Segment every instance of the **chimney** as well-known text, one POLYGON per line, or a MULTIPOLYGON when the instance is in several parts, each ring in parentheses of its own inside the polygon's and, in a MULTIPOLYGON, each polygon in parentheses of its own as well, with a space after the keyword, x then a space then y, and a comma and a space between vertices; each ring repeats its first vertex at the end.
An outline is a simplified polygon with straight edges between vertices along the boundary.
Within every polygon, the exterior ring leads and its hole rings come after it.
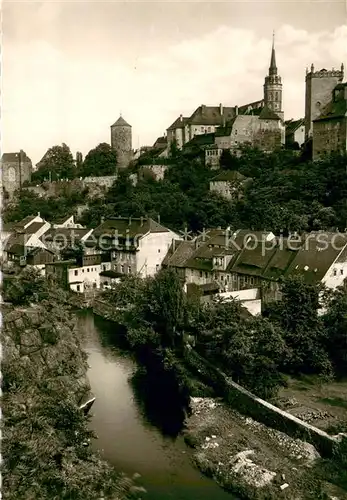
POLYGON ((238 116, 238 107, 236 104, 235 109, 235 116, 238 116))
POLYGON ((220 115, 223 115, 223 106, 221 102, 219 105, 220 113, 220 115))
POLYGON ((142 228, 143 225, 143 218, 141 215, 140 220, 140 224, 142 228))
POLYGON ((159 225, 160 223, 160 214, 158 214, 157 218, 159 225))
POLYGON ((315 72, 314 71, 314 65, 312 62, 311 67, 311 73, 315 72))
POLYGON ((202 103, 201 108, 202 116, 205 112, 205 108, 207 107, 203 104, 202 103))
POLYGON ((129 217, 129 222, 128 224, 130 227, 131 223, 131 217, 129 217))
POLYGON ((40 217, 40 212, 39 213, 38 211, 37 216, 40 217))
POLYGON ((183 120, 183 116, 184 115, 180 114, 180 118, 179 116, 181 123, 183 120))
POLYGON ((175 251, 175 240, 173 237, 172 244, 173 254, 175 251))

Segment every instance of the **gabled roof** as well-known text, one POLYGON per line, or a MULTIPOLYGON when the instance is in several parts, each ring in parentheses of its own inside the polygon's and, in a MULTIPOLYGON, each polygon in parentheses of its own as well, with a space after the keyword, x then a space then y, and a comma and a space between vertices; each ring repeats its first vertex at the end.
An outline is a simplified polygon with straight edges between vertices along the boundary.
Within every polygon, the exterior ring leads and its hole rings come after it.
POLYGON ((162 266, 185 267, 186 261, 194 254, 195 248, 195 244, 191 241, 175 240, 170 247, 168 252, 165 257, 162 263, 162 266))
POLYGON ((287 272, 287 275, 299 275, 303 276, 306 282, 314 282, 321 281, 331 266, 345 248, 347 244, 347 235, 343 233, 325 233, 313 232, 308 235, 287 272))
POLYGON ((53 220, 53 224, 62 224, 64 223, 74 215, 72 214, 68 215, 67 215, 63 217, 58 218, 53 220))
POLYGON ((111 128, 114 127, 120 126, 124 126, 131 127, 131 125, 126 122, 122 116, 120 116, 112 126, 111 124, 111 128))
POLYGON ((281 119, 276 113, 266 106, 264 106, 261 111, 259 115, 259 119, 270 120, 281 120, 281 119))
POLYGON ((154 150, 155 149, 157 148, 161 150, 165 148, 166 147, 168 143, 167 142, 167 137, 165 136, 160 136, 162 137, 158 137, 153 145, 154 150))
POLYGON ((225 181, 227 182, 238 181, 240 182, 246 180, 246 177, 237 171, 227 170, 225 170, 214 177, 209 181, 212 182, 218 182, 225 181))
POLYGON ((184 128, 185 126, 188 122, 189 118, 187 117, 179 116, 170 126, 167 130, 175 129, 180 128, 184 128))
POLYGON ((26 234, 34 234, 40 229, 44 226, 45 226, 46 222, 33 222, 26 228, 24 230, 26 234))
POLYGON ((24 162, 31 162, 30 158, 28 157, 24 151, 19 151, 21 152, 9 153, 3 153, 2 158, 1 156, 1 161, 5 162, 9 162, 18 164, 19 163, 19 159, 24 162), (19 156, 21 153, 21 158, 19 158, 19 156))
POLYGON ((289 135, 293 133, 306 122, 304 118, 300 118, 302 119, 294 120, 292 119, 285 122, 286 128, 286 135, 289 135))
POLYGON ((215 134, 213 133, 207 133, 203 134, 198 134, 193 137, 190 141, 185 144, 184 145, 184 149, 196 146, 199 147, 203 146, 212 145, 214 144, 215 134))
POLYGON ((194 125, 222 125, 229 120, 235 116, 235 107, 227 107, 213 106, 209 106, 201 105, 192 114, 189 119, 189 124, 194 125))
POLYGON ((15 223, 15 227, 18 228, 23 228, 28 224, 34 220, 37 216, 37 215, 33 216, 27 216, 23 219, 20 221, 15 223))
POLYGON ((120 238, 129 238, 133 239, 135 236, 140 237, 148 233, 157 233, 170 232, 167 228, 150 218, 142 217, 144 218, 122 217, 110 218, 105 221, 96 228, 94 230, 90 237, 88 237, 86 241, 91 240, 95 243, 95 238, 105 237, 120 238))
POLYGON ((347 109, 347 100, 343 98, 339 98, 339 99, 335 101, 333 100, 325 107, 319 117, 318 117, 312 121, 315 122, 323 120, 327 120, 337 118, 341 118, 346 117, 347 109))
POLYGON ((61 241, 66 241, 68 245, 72 241, 79 242, 86 234, 90 232, 91 229, 85 228, 50 228, 41 238, 46 242, 50 242, 54 240, 54 242, 58 243, 61 241))

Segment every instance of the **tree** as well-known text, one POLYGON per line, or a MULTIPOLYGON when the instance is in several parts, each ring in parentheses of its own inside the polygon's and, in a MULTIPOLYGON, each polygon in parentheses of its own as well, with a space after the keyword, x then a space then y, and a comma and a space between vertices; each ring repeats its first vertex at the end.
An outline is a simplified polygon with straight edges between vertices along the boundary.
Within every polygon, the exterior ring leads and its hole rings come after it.
POLYGON ((336 374, 339 376, 347 376, 347 292, 345 288, 341 288, 336 290, 328 295, 326 304, 327 308, 326 312, 323 318, 325 328, 327 333, 326 338, 326 346, 336 374))
POLYGON ((117 157, 116 151, 112 149, 110 145, 106 143, 101 143, 93 149, 88 152, 80 169, 78 175, 83 177, 92 176, 101 176, 116 175, 117 157))
POLYGON ((317 314, 320 307, 320 299, 323 289, 321 285, 312 284, 306 284, 301 277, 291 277, 283 280, 281 288, 282 296, 282 300, 269 307, 268 314, 269 319, 275 324, 277 324, 282 328, 285 341, 288 347, 288 354, 283 365, 283 369, 292 373, 320 373, 326 375, 331 375, 331 364, 327 353, 325 349, 326 334, 322 318, 317 314))
POLYGON ((33 180, 42 181, 51 178, 51 180, 66 179, 73 179, 76 175, 76 169, 73 157, 69 147, 64 142, 61 146, 57 145, 49 149, 48 150, 40 162, 37 171, 32 175, 33 180))

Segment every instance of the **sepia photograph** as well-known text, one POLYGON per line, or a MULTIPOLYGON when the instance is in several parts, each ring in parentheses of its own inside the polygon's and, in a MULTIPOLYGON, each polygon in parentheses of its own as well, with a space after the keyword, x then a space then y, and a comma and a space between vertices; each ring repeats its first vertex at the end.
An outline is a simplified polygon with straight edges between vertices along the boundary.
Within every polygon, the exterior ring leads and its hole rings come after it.
POLYGON ((347 500, 347 0, 227 0, 223 1, 127 0, 1 0, 0 198, 1 406, 0 500, 347 500))

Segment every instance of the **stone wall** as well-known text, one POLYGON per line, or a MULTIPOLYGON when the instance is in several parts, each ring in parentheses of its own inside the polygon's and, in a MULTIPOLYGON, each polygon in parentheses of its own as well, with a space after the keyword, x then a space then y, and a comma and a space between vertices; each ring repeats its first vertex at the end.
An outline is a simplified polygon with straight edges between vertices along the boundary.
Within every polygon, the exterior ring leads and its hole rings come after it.
POLYGON ((185 355, 186 362, 194 371, 198 372, 200 377, 209 385, 213 387, 217 393, 225 399, 231 406, 242 414, 252 417, 255 420, 277 430, 284 432, 290 436, 302 439, 314 445, 323 456, 332 456, 335 450, 339 447, 340 441, 336 438, 280 409, 266 401, 259 398, 230 379, 221 371, 199 355, 191 348, 187 348, 185 355))
POLYGON ((75 324, 64 317, 64 313, 57 310, 49 311, 39 305, 28 307, 18 308, 8 305, 3 305, 2 310, 3 314, 2 345, 4 352, 3 372, 6 373, 6 365, 9 369, 15 365, 17 374, 21 373, 30 379, 33 384, 50 376, 62 378, 78 404, 89 395, 89 386, 86 379, 86 372, 87 368, 85 356, 80 345, 74 328, 75 324), (63 371, 67 361, 73 359, 73 364, 69 363, 68 372, 63 371))

